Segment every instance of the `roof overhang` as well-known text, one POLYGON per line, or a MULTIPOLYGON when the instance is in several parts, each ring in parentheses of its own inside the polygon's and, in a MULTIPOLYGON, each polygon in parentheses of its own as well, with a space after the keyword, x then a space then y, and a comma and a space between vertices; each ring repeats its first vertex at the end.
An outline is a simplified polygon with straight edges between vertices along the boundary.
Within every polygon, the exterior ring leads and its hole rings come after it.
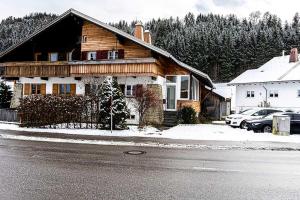
POLYGON ((76 10, 72 9, 70 9, 51 22, 35 32, 24 39, 20 42, 14 45, 0 53, 0 59, 4 56, 25 43, 29 41, 34 37, 38 35, 42 32, 48 29, 56 24, 60 21, 68 16, 73 15, 74 15, 92 23, 96 25, 106 29, 112 32, 118 36, 120 36, 130 40, 155 52, 163 56, 172 60, 177 64, 182 67, 199 76, 203 80, 205 84, 212 88, 214 88, 213 83, 208 75, 178 60, 168 52, 161 49, 157 47, 143 41, 135 37, 116 28, 100 21, 84 14, 76 10))

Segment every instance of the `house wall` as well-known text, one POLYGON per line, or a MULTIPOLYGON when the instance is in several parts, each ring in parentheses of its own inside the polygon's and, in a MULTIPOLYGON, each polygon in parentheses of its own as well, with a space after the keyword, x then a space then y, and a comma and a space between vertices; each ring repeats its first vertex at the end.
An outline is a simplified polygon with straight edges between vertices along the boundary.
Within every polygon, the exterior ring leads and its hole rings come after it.
POLYGON ((85 93, 85 86, 83 82, 81 81, 76 80, 72 77, 58 78, 60 77, 49 77, 49 79, 47 80, 41 80, 41 78, 39 77, 29 78, 21 77, 19 81, 19 82, 23 84, 28 83, 45 83, 46 85, 46 94, 52 94, 53 88, 53 84, 76 84, 76 94, 79 95, 84 95, 85 93))
POLYGON ((267 88, 268 92, 267 101, 270 105, 270 107, 282 109, 287 109, 300 110, 300 99, 298 96, 298 90, 300 90, 300 82, 281 82, 277 83, 268 83, 260 84, 236 85, 236 107, 237 113, 247 108, 259 107, 266 99, 266 91, 263 86, 267 88), (278 91, 278 98, 270 98, 269 95, 270 90, 274 90, 278 91), (245 93, 249 90, 250 91, 255 91, 255 98, 247 98, 245 93))
POLYGON ((92 51, 105 50, 120 49, 124 49, 125 55, 125 59, 132 58, 143 58, 152 57, 151 55, 151 51, 142 46, 138 45, 131 41, 127 40, 120 42, 116 36, 116 35, 109 31, 105 29, 95 25, 89 22, 85 22, 82 28, 82 34, 83 36, 87 36, 87 41, 86 43, 82 43, 81 47, 81 51, 92 51))

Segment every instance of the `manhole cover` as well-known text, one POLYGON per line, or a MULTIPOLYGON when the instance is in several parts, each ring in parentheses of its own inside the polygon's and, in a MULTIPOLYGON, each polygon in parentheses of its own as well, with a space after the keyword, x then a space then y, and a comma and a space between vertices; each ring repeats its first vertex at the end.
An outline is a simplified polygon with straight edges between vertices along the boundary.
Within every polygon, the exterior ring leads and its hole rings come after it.
POLYGON ((125 154, 134 155, 139 155, 147 153, 145 151, 135 150, 130 150, 132 151, 128 151, 124 152, 125 154))

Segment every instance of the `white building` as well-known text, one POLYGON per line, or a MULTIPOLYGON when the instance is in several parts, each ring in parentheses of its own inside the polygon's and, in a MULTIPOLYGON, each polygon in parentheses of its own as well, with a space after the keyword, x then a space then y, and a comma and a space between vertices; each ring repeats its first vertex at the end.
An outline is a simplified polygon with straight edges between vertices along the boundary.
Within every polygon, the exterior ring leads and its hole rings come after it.
POLYGON ((287 110, 300 111, 300 63, 297 49, 292 49, 290 56, 282 56, 273 58, 268 62, 257 69, 248 70, 233 80, 227 85, 232 86, 236 86, 236 97, 235 101, 236 107, 236 113, 248 108, 261 107, 269 107, 287 110))

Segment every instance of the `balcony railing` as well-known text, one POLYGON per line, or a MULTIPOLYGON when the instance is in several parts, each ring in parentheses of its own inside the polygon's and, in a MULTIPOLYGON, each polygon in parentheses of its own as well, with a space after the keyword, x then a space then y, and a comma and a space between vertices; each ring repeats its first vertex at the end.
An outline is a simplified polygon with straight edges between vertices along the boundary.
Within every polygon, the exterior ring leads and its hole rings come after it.
POLYGON ((159 65, 156 59, 152 58, 145 59, 116 60, 94 61, 75 61, 69 62, 65 61, 53 62, 49 62, 45 61, 41 62, 12 62, 0 63, 0 67, 4 68, 4 76, 9 77, 65 77, 72 76, 76 77, 81 76, 92 76, 107 75, 130 76, 137 76, 146 75, 153 76, 162 75, 164 72, 163 68, 159 65))

